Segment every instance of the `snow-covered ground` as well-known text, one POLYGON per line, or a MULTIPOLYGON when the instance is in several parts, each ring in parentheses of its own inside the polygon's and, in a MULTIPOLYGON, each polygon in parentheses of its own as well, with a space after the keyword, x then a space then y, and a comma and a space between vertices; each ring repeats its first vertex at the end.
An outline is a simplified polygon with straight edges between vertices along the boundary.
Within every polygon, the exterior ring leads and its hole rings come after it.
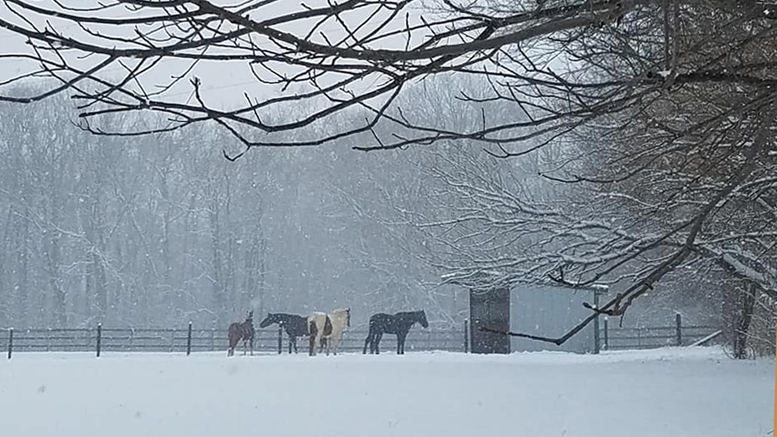
POLYGON ((740 437, 769 435, 774 423, 775 360, 731 361, 719 349, 695 348, 612 353, 584 356, 560 353, 515 354, 508 356, 478 356, 448 353, 418 353, 404 355, 277 356, 265 355, 227 358, 222 354, 181 355, 161 354, 107 354, 98 360, 90 354, 20 353, 0 363, 0 429, 3 436, 110 437, 334 436, 341 437, 421 436, 590 437, 740 437))

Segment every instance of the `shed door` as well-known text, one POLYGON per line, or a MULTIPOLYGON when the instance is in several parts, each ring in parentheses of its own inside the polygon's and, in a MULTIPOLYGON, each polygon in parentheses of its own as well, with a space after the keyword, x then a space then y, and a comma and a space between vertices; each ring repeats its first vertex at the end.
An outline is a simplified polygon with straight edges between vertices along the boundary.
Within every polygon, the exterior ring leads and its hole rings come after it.
POLYGON ((501 331, 510 331, 510 296, 509 289, 503 288, 482 292, 470 291, 471 344, 471 353, 495 353, 506 354, 510 353, 510 337, 506 335, 481 331, 480 326, 501 331))

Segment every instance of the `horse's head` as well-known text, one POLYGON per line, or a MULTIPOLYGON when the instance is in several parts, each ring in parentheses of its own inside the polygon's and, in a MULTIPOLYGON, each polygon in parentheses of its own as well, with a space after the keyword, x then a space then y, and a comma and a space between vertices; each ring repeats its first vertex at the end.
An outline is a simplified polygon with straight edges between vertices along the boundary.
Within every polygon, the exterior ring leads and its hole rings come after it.
POLYGON ((350 308, 339 308, 341 309, 336 309, 332 311, 332 316, 337 316, 335 317, 339 320, 343 320, 344 317, 345 328, 346 327, 350 327, 350 308))
POLYGON ((276 318, 274 314, 268 312, 268 314, 266 318, 262 320, 263 321, 259 324, 260 328, 265 328, 269 326, 274 323, 276 318))
POLYGON ((418 316, 418 320, 417 320, 423 327, 424 328, 428 328, 429 324, 424 310, 421 310, 417 312, 418 316))

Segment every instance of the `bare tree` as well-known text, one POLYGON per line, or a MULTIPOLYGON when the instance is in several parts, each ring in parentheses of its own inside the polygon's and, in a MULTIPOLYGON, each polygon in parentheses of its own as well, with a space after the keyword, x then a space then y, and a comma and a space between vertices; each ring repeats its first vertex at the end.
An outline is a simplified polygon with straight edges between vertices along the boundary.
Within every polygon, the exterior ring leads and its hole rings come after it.
MULTIPOLYGON (((775 96, 774 5, 769 2, 670 0, 476 2, 462 5, 446 0, 421 14, 412 13, 413 2, 353 0, 290 11, 275 11, 274 2, 251 1, 228 7, 204 0, 123 0, 87 8, 56 2, 44 7, 24 0, 5 0, 0 27, 28 41, 27 51, 2 54, 3 58, 27 63, 31 69, 3 82, 3 86, 41 74, 60 81, 43 92, 23 95, 4 93, 3 100, 28 103, 68 90, 81 104, 82 127, 96 134, 125 135, 165 132, 207 121, 217 123, 243 143, 244 150, 226 157, 233 160, 252 147, 305 147, 337 142, 368 133, 355 149, 382 150, 455 141, 485 146, 498 158, 519 157, 552 145, 562 145, 556 167, 542 174, 553 181, 580 185, 598 195, 597 202, 546 207, 467 169, 480 185, 461 185, 459 173, 441 173, 449 187, 471 191, 478 206, 500 216, 504 210, 521 213, 532 226, 554 218, 553 229, 534 235, 544 245, 558 247, 546 267, 553 267, 555 280, 577 286, 608 279, 625 269, 635 281, 571 332, 558 339, 537 338, 561 344, 600 314, 622 315, 632 302, 677 267, 702 257, 771 295, 774 271, 765 261, 773 258, 773 187, 775 96), (410 118, 398 98, 414 82, 455 75, 483 77, 490 85, 487 95, 460 95, 460 105, 481 107, 478 122, 452 126, 410 118), (213 102, 213 88, 202 67, 208 64, 242 64, 252 79, 278 95, 264 100, 244 94, 244 105, 223 110, 213 102), (145 111, 161 111, 168 118, 146 129, 113 129, 97 123, 99 115, 145 111), (517 116, 512 120, 496 119, 493 115, 507 104, 517 116), (357 114, 344 124, 328 124, 338 113, 357 114), (611 221, 591 221, 602 210, 611 221), (629 214, 614 215, 613 207, 623 207, 629 214), (171 79, 159 81, 160 70, 171 79), (191 89, 180 87, 188 79, 191 89)), ((502 280, 518 273, 516 260, 491 256, 471 261, 469 268, 499 267, 502 280)), ((473 220, 492 221, 507 228, 509 220, 473 212, 473 220)))
MULTIPOLYGON (((558 135, 604 113, 616 112, 648 100, 669 87, 695 83, 766 87, 771 79, 757 71, 772 64, 720 58, 723 54, 755 47, 770 37, 770 5, 728 1, 706 3, 694 0, 509 2, 476 2, 466 6, 444 1, 433 14, 413 12, 411 2, 354 0, 291 11, 274 9, 274 2, 250 1, 229 7, 205 0, 122 0, 89 6, 53 2, 47 7, 23 0, 6 0, 0 27, 27 40, 29 49, 21 53, 4 53, 3 58, 31 63, 33 69, 3 83, 38 75, 54 76, 60 83, 43 92, 25 96, 3 96, 6 100, 24 102, 41 99, 63 90, 72 90, 81 105, 83 121, 107 112, 160 111, 170 116, 170 122, 141 132, 165 131, 212 119, 241 139, 247 147, 318 145, 370 130, 381 120, 414 127, 418 136, 379 142, 366 148, 387 148, 459 138, 476 138, 483 142, 515 142, 530 136, 558 135), (530 120, 463 131, 434 129, 385 112, 407 84, 427 76, 446 72, 480 75, 494 80, 494 99, 510 99, 531 116, 530 120), (243 65, 253 78, 279 92, 279 97, 257 101, 246 93, 244 106, 224 111, 210 106, 204 92, 209 85, 194 76, 189 100, 184 99, 177 84, 192 76, 191 72, 208 63, 243 65), (373 112, 366 121, 342 127, 339 131, 295 141, 238 133, 238 124, 268 133, 291 131, 320 122, 340 111, 362 107, 373 112), (710 48, 699 33, 685 45, 684 22, 711 16, 722 27, 749 31, 726 34, 725 47, 710 48), (264 116, 271 107, 291 107, 304 108, 295 120, 272 122, 264 116), (601 59, 612 55, 620 58, 618 76, 600 80, 601 59), (585 67, 554 65, 561 53, 565 62, 580 62, 585 67), (154 75, 159 69, 170 79, 160 82, 154 75), (566 106, 563 111, 548 103, 548 99, 566 106), (525 128, 538 128, 528 133, 516 133, 525 128), (641 37, 637 43, 628 42, 631 36, 641 37), (687 68, 690 59, 700 61, 687 68)), ((96 134, 108 131, 86 124, 96 134)), ((717 32, 715 24, 704 30, 717 32)))

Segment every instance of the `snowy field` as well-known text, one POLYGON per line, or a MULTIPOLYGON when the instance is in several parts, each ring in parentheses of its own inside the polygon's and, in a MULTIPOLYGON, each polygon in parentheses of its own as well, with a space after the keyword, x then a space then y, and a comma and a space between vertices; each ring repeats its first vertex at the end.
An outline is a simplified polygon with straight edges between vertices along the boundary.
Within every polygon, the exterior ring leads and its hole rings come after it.
POLYGON ((774 418, 775 360, 735 362, 729 359, 719 349, 669 349, 584 356, 559 353, 514 354, 510 356, 478 356, 448 353, 419 353, 404 355, 279 356, 265 355, 227 358, 222 354, 177 355, 165 354, 107 354, 99 359, 90 354, 20 353, 0 363, 0 418, 3 436, 118 437, 336 436, 341 437, 419 436, 592 437, 742 437, 771 435, 774 418))

